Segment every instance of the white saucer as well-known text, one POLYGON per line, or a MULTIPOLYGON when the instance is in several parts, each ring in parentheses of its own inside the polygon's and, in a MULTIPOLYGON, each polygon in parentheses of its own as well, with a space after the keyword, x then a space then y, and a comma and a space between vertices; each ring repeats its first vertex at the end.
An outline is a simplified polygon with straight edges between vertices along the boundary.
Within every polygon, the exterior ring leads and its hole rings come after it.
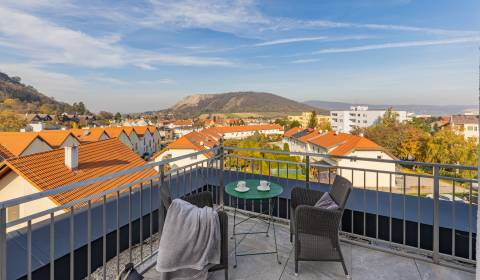
POLYGON ((260 191, 270 191, 271 190, 270 187, 265 188, 261 186, 257 186, 257 190, 260 191))
POLYGON ((250 189, 247 187, 241 189, 237 187, 236 186, 235 191, 243 193, 244 192, 248 192, 250 189))

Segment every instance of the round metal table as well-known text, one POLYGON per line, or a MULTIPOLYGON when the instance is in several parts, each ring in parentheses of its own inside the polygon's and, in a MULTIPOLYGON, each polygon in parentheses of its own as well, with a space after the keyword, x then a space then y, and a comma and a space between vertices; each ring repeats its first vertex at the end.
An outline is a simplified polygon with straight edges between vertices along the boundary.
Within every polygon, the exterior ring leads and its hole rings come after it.
POLYGON ((235 260, 234 269, 237 265, 237 256, 243 256, 265 254, 276 254, 278 263, 281 264, 278 254, 277 242, 276 237, 275 224, 273 221, 273 211, 275 204, 272 200, 283 193, 283 187, 273 182, 269 182, 270 190, 268 191, 259 191, 256 187, 260 185, 260 180, 252 179, 241 180, 245 182, 250 191, 244 192, 239 192, 235 190, 237 186, 238 181, 234 181, 225 185, 225 192, 231 196, 237 199, 233 199, 232 202, 235 206, 234 211, 233 236, 232 237, 235 241, 235 260), (268 238, 270 226, 272 224, 275 247, 275 251, 271 251, 251 253, 237 253, 237 235, 265 234, 268 238), (262 212, 237 222, 238 199, 250 200, 257 200, 261 203, 268 201, 268 212, 262 212), (237 232, 236 227, 240 224, 246 221, 254 218, 264 222, 267 224, 267 231, 259 231, 237 232), (259 218, 267 213, 267 220, 259 218))

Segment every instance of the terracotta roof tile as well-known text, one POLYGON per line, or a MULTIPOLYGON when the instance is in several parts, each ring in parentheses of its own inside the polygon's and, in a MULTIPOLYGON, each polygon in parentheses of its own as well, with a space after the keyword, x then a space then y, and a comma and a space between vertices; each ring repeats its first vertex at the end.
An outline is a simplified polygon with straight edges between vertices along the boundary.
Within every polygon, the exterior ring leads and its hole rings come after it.
POLYGON ((45 140, 48 144, 54 148, 57 148, 61 146, 69 136, 75 137, 76 138, 70 131, 62 130, 46 130, 44 131, 38 132, 38 135, 45 140))
POLYGON ((303 130, 303 128, 295 127, 290 129, 284 133, 284 137, 290 137, 303 130))
POLYGON ((173 122, 173 125, 180 126, 189 126, 193 125, 193 121, 191 120, 177 120, 173 122))
POLYGON ((73 135, 82 142, 93 142, 101 140, 102 133, 103 135, 104 133, 104 128, 90 128, 86 129, 73 129, 69 130, 73 133, 73 135))
POLYGON ((156 130, 157 132, 157 127, 153 126, 148 126, 148 129, 152 135, 155 134, 156 130))
POLYGON ((10 151, 0 144, 0 162, 4 160, 5 159, 16 156, 10 152, 10 151))
POLYGON ((265 125, 247 125, 233 126, 229 126, 215 127, 216 130, 221 133, 236 132, 251 131, 268 130, 272 130, 277 129, 283 131, 282 127, 276 124, 267 124, 265 125))
POLYGON ((35 139, 39 138, 43 141, 46 141, 33 132, 0 132, 0 144, 12 154, 15 156, 20 156, 28 147, 35 139))
MULTIPOLYGON (((44 152, 22 157, 9 159, 5 161, 8 167, 27 180, 41 191, 48 190, 90 179, 120 171, 125 170, 144 165, 145 161, 118 140, 117 138, 79 145, 79 165, 77 170, 71 170, 64 165, 64 150, 60 149, 44 152)), ((64 204, 80 198, 104 191, 143 178, 153 176, 157 173, 154 169, 145 169, 145 170, 132 174, 122 176, 106 181, 93 184, 88 186, 64 193, 54 195, 50 198, 58 204, 64 204)))
POLYGON ((116 138, 120 137, 121 134, 125 131, 123 127, 106 127, 104 130, 106 134, 107 134, 109 138, 116 138))
POLYGON ((328 150, 333 149, 329 152, 331 155, 342 156, 346 155, 355 150, 378 150, 385 151, 382 147, 370 140, 366 138, 361 136, 344 133, 326 132, 328 133, 321 134, 311 138, 307 141, 313 144, 324 148, 328 150))
POLYGON ((137 134, 138 136, 143 137, 147 131, 150 132, 147 126, 134 126, 133 128, 137 134))

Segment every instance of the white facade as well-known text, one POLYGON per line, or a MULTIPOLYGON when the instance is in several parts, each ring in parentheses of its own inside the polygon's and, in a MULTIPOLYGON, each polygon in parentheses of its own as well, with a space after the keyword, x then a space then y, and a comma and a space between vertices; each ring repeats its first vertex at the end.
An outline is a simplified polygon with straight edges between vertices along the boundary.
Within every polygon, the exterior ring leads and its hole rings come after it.
POLYGON ((255 135, 256 132, 266 135, 283 135, 283 130, 277 129, 266 129, 262 130, 257 130, 241 131, 225 132, 223 133, 224 139, 241 139, 249 137, 255 135))
MULTIPOLYGON (((354 129, 358 127, 361 128, 365 128, 370 126, 376 123, 379 119, 384 116, 386 110, 368 110, 368 106, 352 106, 350 110, 344 111, 330 111, 331 121, 331 126, 334 131, 346 133, 350 133, 354 129)), ((407 120, 407 111, 392 111, 397 114, 397 118, 399 122, 403 122, 407 120)))
POLYGON ((474 138, 478 141, 479 133, 479 127, 478 123, 474 123, 472 124, 465 124, 464 127, 463 134, 465 138, 465 139, 474 138))
POLYGON ((174 138, 177 139, 182 137, 194 131, 194 130, 193 126, 176 126, 178 127, 174 127, 173 130, 174 138))
MULTIPOLYGON (((174 158, 194 153, 199 151, 193 149, 169 149, 171 150, 166 150, 157 156, 153 161, 158 162, 168 158, 174 158)), ((181 167, 189 165, 194 163, 200 161, 207 159, 207 158, 204 154, 200 154, 200 155, 189 157, 182 159, 169 163, 170 167, 173 168, 181 167)), ((159 167, 155 167, 156 170, 159 171, 159 167)))
MULTIPOLYGON (((338 159, 337 164, 338 168, 336 173, 346 178, 352 182, 354 187, 363 188, 364 186, 368 188, 377 188, 377 172, 372 171, 378 171, 378 188, 387 188, 391 186, 395 188, 395 175, 390 176, 390 172, 396 172, 396 164, 389 162, 365 161, 349 159, 338 159), (374 170, 369 172, 360 170, 353 170, 353 176, 352 173, 352 169, 359 169, 374 170)), ((389 155, 382 151, 364 151, 360 150, 351 152, 346 156, 353 157, 357 157, 377 159, 382 159, 393 160, 389 155)))

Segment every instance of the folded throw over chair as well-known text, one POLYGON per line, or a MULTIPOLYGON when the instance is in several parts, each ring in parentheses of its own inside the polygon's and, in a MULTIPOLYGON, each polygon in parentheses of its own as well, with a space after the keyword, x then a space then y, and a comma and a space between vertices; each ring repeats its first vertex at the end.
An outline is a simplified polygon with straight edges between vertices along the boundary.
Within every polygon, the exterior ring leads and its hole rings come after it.
POLYGON ((329 194, 333 201, 338 205, 338 209, 327 209, 314 206, 324 193, 324 192, 297 187, 292 190, 291 197, 291 201, 290 240, 294 236, 295 256, 295 273, 298 273, 298 261, 334 261, 341 262, 346 275, 348 278, 348 273, 339 243, 339 229, 340 223, 348 197, 352 189, 352 183, 343 177, 337 174, 329 194))
MULTIPOLYGON (((228 215, 223 211, 218 211, 219 220, 220 224, 221 242, 221 249, 220 264, 215 265, 210 268, 209 271, 225 270, 225 280, 228 280, 228 215)), ((212 193, 206 191, 204 192, 196 193, 185 196, 180 198, 186 201, 201 208, 207 206, 213 208, 213 204, 212 193)), ((168 186, 163 186, 160 190, 160 194, 163 205, 166 213, 172 202, 171 193, 168 186)))

